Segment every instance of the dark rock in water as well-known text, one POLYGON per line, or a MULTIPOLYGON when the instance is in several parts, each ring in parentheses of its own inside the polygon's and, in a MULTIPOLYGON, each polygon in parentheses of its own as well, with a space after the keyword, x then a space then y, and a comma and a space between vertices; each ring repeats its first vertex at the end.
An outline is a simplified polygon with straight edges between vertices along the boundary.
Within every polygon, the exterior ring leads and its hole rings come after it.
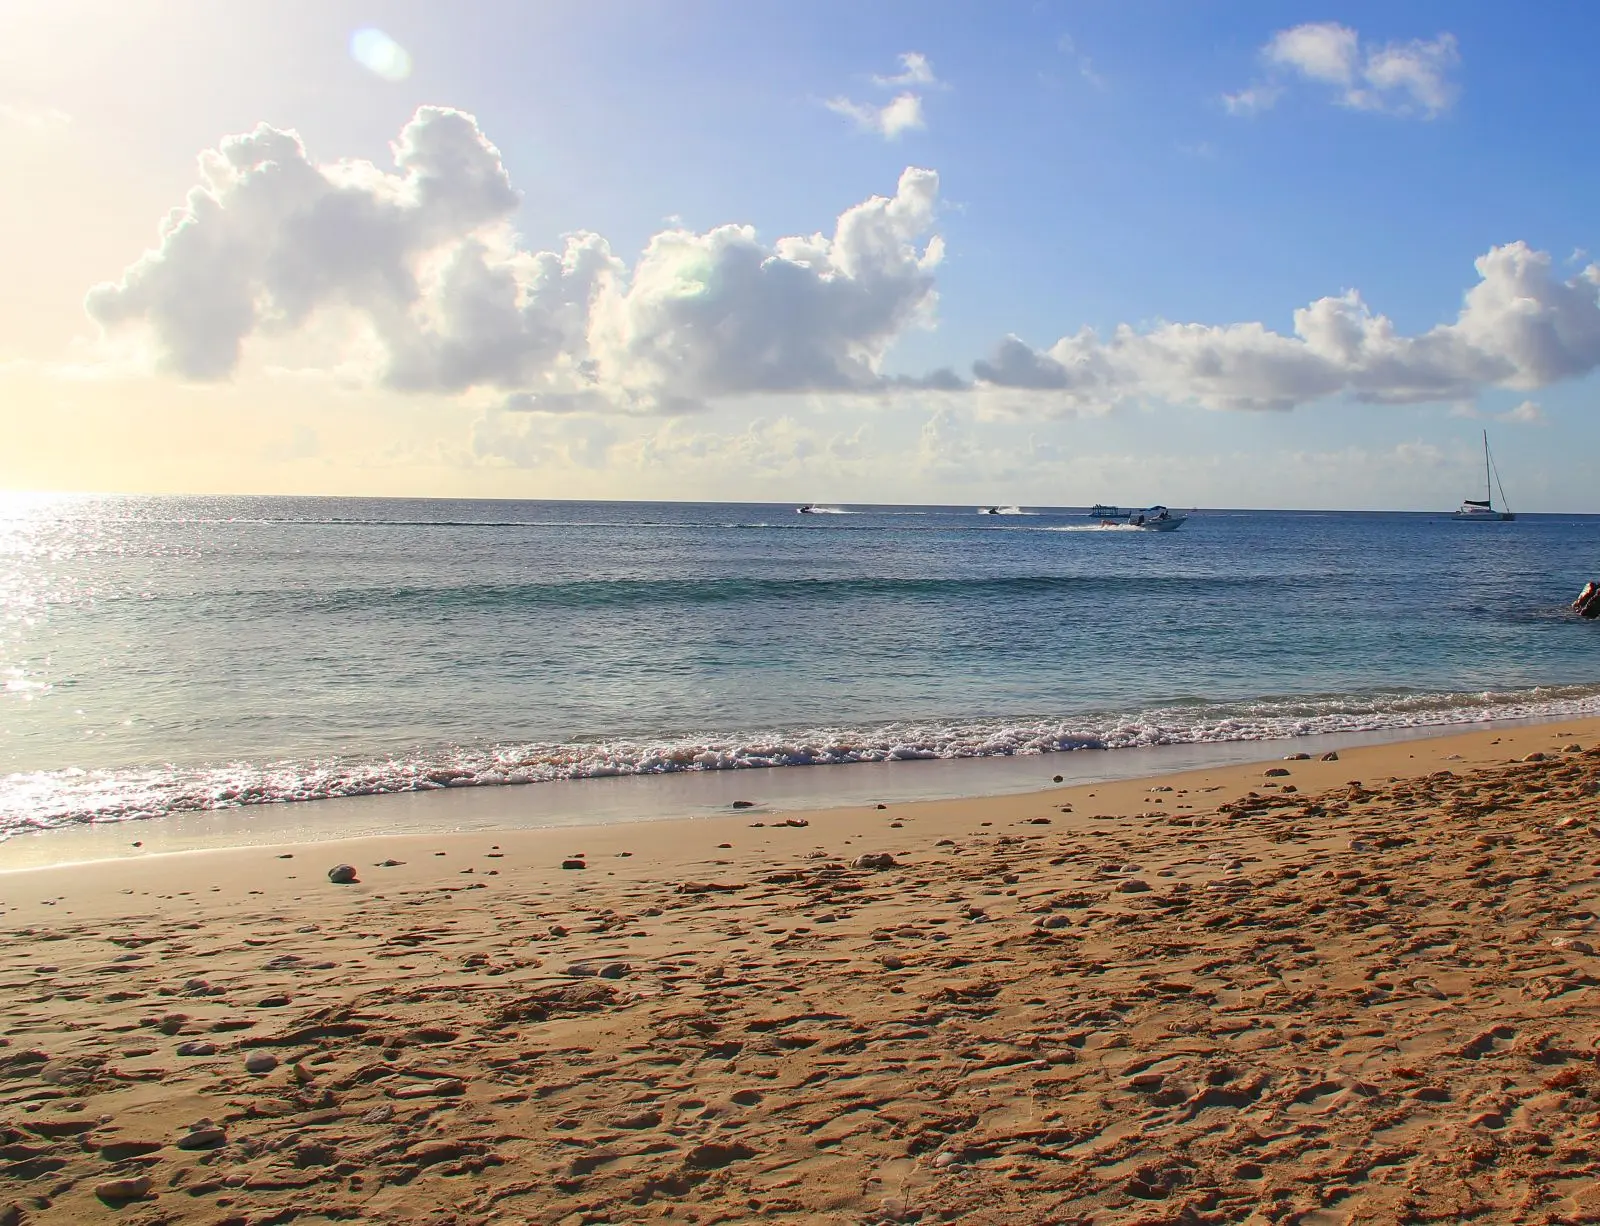
POLYGON ((1302 752, 1298 752, 1284 756, 1284 760, 1289 761, 1304 761, 1310 759, 1310 754, 1302 752))
POLYGON ((1322 755, 1320 760, 1324 762, 1334 762, 1339 760, 1339 756, 1336 751, 1328 751, 1322 755))
POLYGON ((1600 617, 1600 584, 1594 581, 1589 581, 1585 586, 1571 606, 1582 618, 1592 620, 1600 617))
POLYGON ((735 809, 741 809, 750 808, 755 806, 755 802, 744 800, 737 800, 731 803, 731 807, 735 809))
POLYGON ((357 869, 353 866, 348 864, 340 864, 328 871, 328 878, 331 883, 338 884, 345 884, 358 883, 357 869))
POLYGON ((888 807, 883 803, 879 803, 875 806, 877 810, 884 810, 888 807))
POLYGON ((567 859, 562 861, 561 868, 565 870, 579 870, 586 869, 587 865, 585 861, 581 859, 567 859))
POLYGON ((1061 783, 1064 781, 1064 777, 1060 774, 1053 776, 1053 783, 1061 783))
POLYGON ((858 869, 879 871, 897 867, 897 862, 892 854, 886 853, 866 853, 855 858, 851 867, 858 869))

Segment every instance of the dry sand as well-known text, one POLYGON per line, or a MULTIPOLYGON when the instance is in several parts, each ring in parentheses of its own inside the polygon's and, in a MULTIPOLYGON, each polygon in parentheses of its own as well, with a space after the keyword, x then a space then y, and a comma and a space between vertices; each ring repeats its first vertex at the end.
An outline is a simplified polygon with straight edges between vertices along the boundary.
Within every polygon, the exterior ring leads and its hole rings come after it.
POLYGON ((0 1223, 561 1222, 1341 1222, 1600 1221, 1600 1076, 1596 894, 1600 892, 1600 721, 1569 722, 1343 751, 1339 762, 1286 761, 994 799, 812 813, 787 826, 783 815, 212 851, 0 875, 0 1223), (359 884, 331 885, 326 870, 342 861, 358 868, 359 884), (891 853, 894 868, 851 868, 861 853, 891 853))

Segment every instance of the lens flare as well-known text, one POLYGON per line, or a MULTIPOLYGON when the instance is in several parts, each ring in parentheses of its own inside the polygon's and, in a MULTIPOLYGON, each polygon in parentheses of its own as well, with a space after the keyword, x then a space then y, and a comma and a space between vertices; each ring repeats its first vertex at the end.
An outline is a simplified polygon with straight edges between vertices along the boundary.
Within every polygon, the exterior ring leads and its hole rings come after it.
POLYGON ((411 74, 412 62, 409 53, 385 32, 373 27, 366 27, 357 30, 352 34, 349 45, 350 56, 357 62, 384 80, 395 82, 403 80, 411 74))

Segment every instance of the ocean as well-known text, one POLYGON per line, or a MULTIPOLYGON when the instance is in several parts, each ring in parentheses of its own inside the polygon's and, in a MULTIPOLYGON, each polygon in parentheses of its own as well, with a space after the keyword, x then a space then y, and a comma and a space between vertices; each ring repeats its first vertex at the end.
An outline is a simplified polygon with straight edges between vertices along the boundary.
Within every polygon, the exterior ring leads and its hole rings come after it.
POLYGON ((0 834, 345 796, 614 776, 902 761, 1097 751, 1600 713, 1600 625, 1578 621, 1566 604, 1600 568, 1600 517, 1525 514, 1513 523, 1463 524, 1439 514, 1199 511, 1176 533, 1102 529, 1077 508, 982 516, 975 507, 828 507, 806 516, 785 505, 241 497, 16 496, 0 503, 0 834))

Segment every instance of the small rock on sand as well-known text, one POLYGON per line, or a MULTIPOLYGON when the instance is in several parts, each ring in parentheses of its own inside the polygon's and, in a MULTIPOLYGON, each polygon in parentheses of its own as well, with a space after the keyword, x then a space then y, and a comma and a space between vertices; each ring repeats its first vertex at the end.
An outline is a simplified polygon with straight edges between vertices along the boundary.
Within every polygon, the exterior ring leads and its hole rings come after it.
POLYGON ((892 953, 886 953, 880 957, 881 964, 885 969, 892 970, 904 969, 904 961, 898 956, 892 953))
POLYGON ((245 1068, 247 1072, 258 1075, 262 1075, 272 1072, 279 1064, 277 1057, 267 1052, 254 1052, 245 1059, 245 1068))
POLYGON ((138 1176, 110 1180, 97 1184, 94 1189, 95 1195, 104 1202, 117 1203, 141 1199, 148 1195, 153 1185, 150 1176, 138 1176))
POLYGON ((1288 777, 1291 773, 1287 768, 1278 767, 1269 769, 1265 773, 1265 777, 1271 778, 1288 777))
POLYGON ((1546 755, 1542 752, 1535 751, 1524 756, 1520 761, 1527 762, 1541 762, 1546 759, 1546 755))
POLYGON ((1310 754, 1303 752, 1297 752, 1285 756, 1283 760, 1288 761, 1305 761, 1310 759, 1310 754))
POLYGON ((623 962, 608 963, 599 969, 598 973, 600 977, 610 979, 618 979, 626 977, 630 974, 630 968, 628 964, 623 962))
POLYGON ((1067 916, 1059 914, 1048 914, 1037 917, 1033 925, 1041 929, 1056 930, 1070 926, 1070 921, 1067 916))
POLYGON ((1564 937, 1557 937, 1551 941, 1552 948, 1580 954, 1593 954, 1594 950, 1590 944, 1580 939, 1564 937))
POLYGON ((1339 756, 1336 751, 1328 751, 1321 756, 1320 760, 1324 762, 1334 762, 1339 761, 1339 756))
POLYGON ((226 1142, 226 1134, 224 1129, 208 1121, 201 1121, 191 1126, 188 1132, 176 1141, 178 1149, 190 1151, 216 1148, 226 1142))
POLYGON ((180 1043, 176 1049, 176 1054, 180 1056, 201 1057, 215 1055, 218 1050, 216 1044, 206 1041, 197 1040, 180 1043))
POLYGON ((1151 887, 1142 879, 1134 878, 1117 883, 1115 889, 1117 893, 1129 894, 1149 891, 1151 887))
POLYGON ((852 867, 856 869, 878 871, 886 870, 897 866, 897 862, 891 853, 864 853, 853 860, 852 867))
POLYGON ((587 868, 586 862, 581 859, 564 859, 561 864, 562 870, 582 870, 587 868))
POLYGON ((328 880, 334 884, 347 884, 358 883, 357 869, 353 866, 348 864, 340 864, 328 871, 328 880))

